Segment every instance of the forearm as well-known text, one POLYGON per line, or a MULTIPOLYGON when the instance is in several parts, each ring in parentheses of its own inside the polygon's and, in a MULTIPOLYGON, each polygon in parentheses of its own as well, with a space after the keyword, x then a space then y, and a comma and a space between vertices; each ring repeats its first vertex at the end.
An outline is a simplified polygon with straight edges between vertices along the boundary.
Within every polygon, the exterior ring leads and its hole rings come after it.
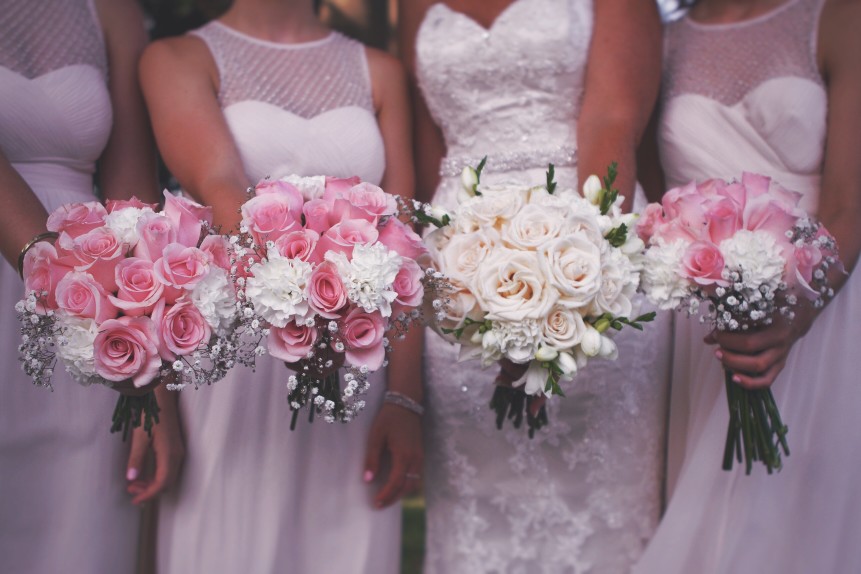
POLYGON ((389 357, 389 363, 387 369, 387 387, 389 391, 401 393, 420 403, 423 401, 422 364, 424 329, 417 325, 413 325, 404 339, 392 342, 393 350, 389 357))
POLYGON ((24 245, 39 233, 44 232, 48 214, 39 199, 4 156, 0 153, 0 201, 7 207, 0 222, 0 248, 4 257, 13 267, 17 269, 17 263, 20 252, 24 245))
POLYGON ((603 177, 607 172, 608 166, 613 162, 618 163, 618 173, 615 183, 616 188, 625 199, 623 205, 624 211, 630 211, 633 204, 633 197, 636 181, 636 156, 635 152, 640 134, 634 127, 631 121, 596 118, 592 120, 584 119, 578 126, 578 173, 580 187, 589 175, 603 177))

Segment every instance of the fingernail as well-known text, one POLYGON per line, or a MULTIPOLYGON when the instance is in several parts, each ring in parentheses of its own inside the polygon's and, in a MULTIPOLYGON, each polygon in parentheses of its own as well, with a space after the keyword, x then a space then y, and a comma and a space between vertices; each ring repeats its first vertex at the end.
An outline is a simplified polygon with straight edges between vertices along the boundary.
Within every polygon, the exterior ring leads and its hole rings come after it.
POLYGON ((373 472, 369 470, 366 470, 363 476, 364 481, 366 482, 370 482, 373 480, 374 476, 373 472))
POLYGON ((129 468, 127 471, 126 477, 128 481, 132 481, 136 479, 137 478, 139 473, 138 469, 134 468, 129 468))
POLYGON ((737 383, 741 383, 741 380, 739 376, 735 375, 732 378, 733 382, 737 383))
POLYGON ((723 358, 723 354, 720 350, 716 350, 715 353, 716 358, 719 360, 720 360, 723 358))

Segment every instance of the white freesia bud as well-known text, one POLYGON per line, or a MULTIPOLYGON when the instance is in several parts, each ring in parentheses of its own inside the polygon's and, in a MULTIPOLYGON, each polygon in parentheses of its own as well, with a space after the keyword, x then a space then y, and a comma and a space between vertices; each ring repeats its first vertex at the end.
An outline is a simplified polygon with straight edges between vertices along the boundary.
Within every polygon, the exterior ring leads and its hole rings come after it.
POLYGON ((464 188, 470 196, 475 196, 475 189, 479 181, 477 171, 473 168, 468 166, 463 169, 461 176, 461 182, 464 188))
POLYGON ((562 371, 564 376, 571 379, 577 373, 578 369, 577 363, 573 356, 565 352, 559 353, 557 360, 557 364, 562 371))
POLYGON ((552 361, 558 357, 559 353, 554 349, 550 347, 542 346, 538 350, 535 354, 535 360, 542 362, 547 362, 552 361))
POLYGON ((619 223, 625 224, 629 230, 634 228, 639 218, 639 215, 635 213, 626 213, 621 215, 619 219, 619 223))
POLYGON ((599 204, 601 193, 603 189, 603 185, 600 179, 595 175, 590 175, 583 184, 583 196, 591 203, 596 205, 599 204))
POLYGON ((440 221, 446 216, 449 215, 446 210, 438 206, 432 206, 429 213, 430 216, 440 221))
POLYGON ((643 252, 645 249, 645 243, 635 234, 629 234, 626 243, 621 246, 621 251, 628 256, 643 252))
POLYGON ((588 357, 594 357, 598 355, 601 349, 601 340, 602 338, 600 334, 595 328, 588 326, 581 341, 581 348, 584 354, 588 357))
POLYGON ((617 346, 613 340, 605 336, 601 337, 600 345, 599 356, 606 359, 614 360, 618 358, 618 351, 617 346))
POLYGON ((484 339, 484 334, 477 330, 471 335, 470 342, 475 345, 482 345, 483 337, 484 339))

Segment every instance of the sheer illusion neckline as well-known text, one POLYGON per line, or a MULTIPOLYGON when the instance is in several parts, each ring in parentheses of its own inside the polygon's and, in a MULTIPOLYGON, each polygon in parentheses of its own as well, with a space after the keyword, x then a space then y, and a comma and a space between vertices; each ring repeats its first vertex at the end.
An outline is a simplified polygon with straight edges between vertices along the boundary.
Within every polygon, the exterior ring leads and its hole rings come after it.
POLYGON ((436 4, 451 13, 459 16, 472 23, 486 33, 490 33, 496 28, 498 24, 506 18, 515 6, 524 2, 526 0, 514 0, 504 8, 492 21, 489 26, 486 26, 470 15, 464 12, 455 9, 443 2, 436 4))
POLYGON ((722 30, 746 27, 765 22, 779 15, 799 2, 801 0, 786 0, 786 1, 766 12, 754 17, 734 22, 720 23, 715 23, 701 22, 691 18, 690 14, 685 15, 684 19, 685 23, 695 28, 705 30, 722 30))
POLYGON ((211 23, 228 33, 243 40, 256 44, 273 48, 287 50, 309 48, 324 44, 332 40, 335 36, 335 31, 330 31, 323 37, 318 39, 301 42, 275 42, 255 37, 240 31, 218 20, 211 21, 211 23))

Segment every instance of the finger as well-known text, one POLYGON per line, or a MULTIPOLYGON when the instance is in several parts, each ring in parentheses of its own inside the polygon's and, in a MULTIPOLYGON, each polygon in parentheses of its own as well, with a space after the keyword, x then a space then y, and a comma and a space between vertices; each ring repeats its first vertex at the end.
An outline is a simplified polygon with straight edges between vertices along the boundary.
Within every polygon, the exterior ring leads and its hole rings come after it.
POLYGON ((367 483, 372 482, 378 474, 385 441, 382 434, 372 429, 367 445, 365 458, 363 480, 367 483))
POLYGON ((738 333, 720 332, 715 335, 716 341, 723 349, 736 352, 750 354, 754 354, 779 345, 783 343, 785 337, 782 330, 772 329, 767 329, 762 331, 738 333))
POLYGON ((767 388, 771 386, 775 381, 785 365, 785 359, 773 365, 765 372, 759 375, 750 375, 742 373, 737 373, 733 375, 733 381, 748 390, 754 390, 767 388))
POLYGON ((383 508, 393 503, 401 496, 406 480, 407 467, 404 463, 403 458, 399 457, 394 460, 391 472, 386 483, 379 491, 375 499, 375 503, 378 508, 383 508))
POLYGON ((405 474, 405 482, 402 490, 401 497, 413 494, 419 490, 421 483, 421 464, 412 464, 405 474))
POLYGON ((142 492, 133 497, 132 503, 138 505, 149 501, 155 498, 169 487, 170 483, 170 478, 174 474, 171 469, 171 459, 168 452, 163 451, 156 451, 156 469, 154 478, 147 485, 142 492))
POLYGON ((529 403, 529 411, 531 416, 536 417, 539 413, 546 403, 547 399, 546 395, 541 395, 539 396, 533 396, 531 401, 529 403))
POLYGON ((758 375, 766 372, 773 366, 785 358, 785 349, 779 348, 772 348, 757 354, 742 354, 726 351, 721 348, 715 351, 715 355, 722 363, 726 369, 743 374, 754 375, 758 375))
POLYGON ((716 344, 717 340, 715 331, 712 331, 703 339, 706 344, 711 345, 716 344))
POLYGON ((146 455, 151 443, 151 438, 141 426, 133 430, 132 435, 129 457, 127 464, 126 475, 126 481, 133 482, 141 476, 144 465, 146 455))

